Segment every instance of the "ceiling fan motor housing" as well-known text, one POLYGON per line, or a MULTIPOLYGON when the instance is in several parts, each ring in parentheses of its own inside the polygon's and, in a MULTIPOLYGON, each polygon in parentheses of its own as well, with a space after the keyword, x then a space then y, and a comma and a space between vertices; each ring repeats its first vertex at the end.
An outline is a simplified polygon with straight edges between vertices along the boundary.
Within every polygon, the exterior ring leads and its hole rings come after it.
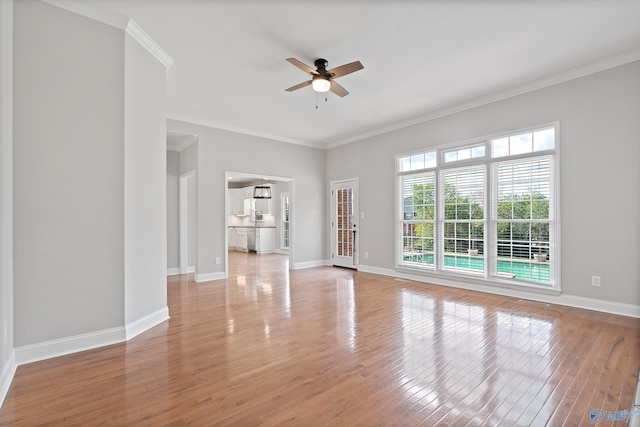
POLYGON ((326 68, 328 64, 328 61, 324 59, 320 58, 315 60, 314 63, 319 74, 322 75, 327 74, 327 72, 326 68))

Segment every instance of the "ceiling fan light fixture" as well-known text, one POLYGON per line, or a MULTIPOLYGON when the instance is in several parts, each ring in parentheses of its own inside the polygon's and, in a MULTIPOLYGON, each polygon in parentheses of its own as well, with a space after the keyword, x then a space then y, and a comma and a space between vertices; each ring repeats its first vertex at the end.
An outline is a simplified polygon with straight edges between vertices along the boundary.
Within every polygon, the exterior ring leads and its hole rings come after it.
POLYGON ((331 83, 329 79, 327 78, 318 76, 313 78, 312 85, 313 90, 320 93, 327 92, 329 91, 331 87, 331 83))

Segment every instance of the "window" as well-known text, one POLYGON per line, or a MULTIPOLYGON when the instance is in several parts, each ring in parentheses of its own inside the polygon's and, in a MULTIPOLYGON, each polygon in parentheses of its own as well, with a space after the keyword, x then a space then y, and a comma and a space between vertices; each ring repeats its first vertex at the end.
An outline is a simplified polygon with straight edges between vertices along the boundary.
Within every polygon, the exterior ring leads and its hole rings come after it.
POLYGON ((432 267, 434 265, 435 223, 435 172, 430 172, 401 177, 401 186, 403 194, 403 216, 402 220, 403 258, 406 264, 432 267))
POLYGON ((445 163, 456 161, 469 159, 483 157, 485 156, 485 144, 471 147, 468 147, 446 151, 444 153, 444 159, 445 163))
POLYGON ((484 271, 484 264, 482 256, 484 252, 484 240, 485 216, 484 212, 485 174, 484 165, 457 169, 446 169, 441 171, 440 201, 443 235, 441 246, 444 256, 442 269, 446 271, 463 271, 469 273, 480 273, 484 271))
POLYGON ((494 272, 536 282, 550 283, 550 272, 547 260, 550 249, 552 216, 552 158, 547 156, 538 158, 501 162, 493 165, 495 208, 493 217, 496 227, 497 256, 492 267, 494 272))
POLYGON ((281 210, 282 208, 281 217, 281 249, 289 249, 290 233, 290 223, 289 216, 290 210, 289 193, 284 191, 281 195, 281 210))
POLYGON ((398 244, 397 267, 434 274, 461 275, 465 277, 517 285, 559 288, 557 274, 558 250, 556 199, 556 124, 478 140, 471 144, 457 146, 453 145, 424 152, 397 156, 398 202, 398 244))
POLYGON ((555 128, 548 128, 541 130, 493 139, 491 143, 493 157, 503 157, 507 156, 541 151, 553 149, 555 144, 555 128))
POLYGON ((335 193, 336 221, 336 255, 343 257, 353 257, 354 247, 353 220, 354 207, 353 192, 353 188, 349 187, 336 189, 335 193))
POLYGON ((422 153, 411 155, 412 156, 401 157, 399 163, 399 171, 404 172, 422 170, 426 168, 431 168, 436 166, 436 154, 435 150, 430 152, 422 153))

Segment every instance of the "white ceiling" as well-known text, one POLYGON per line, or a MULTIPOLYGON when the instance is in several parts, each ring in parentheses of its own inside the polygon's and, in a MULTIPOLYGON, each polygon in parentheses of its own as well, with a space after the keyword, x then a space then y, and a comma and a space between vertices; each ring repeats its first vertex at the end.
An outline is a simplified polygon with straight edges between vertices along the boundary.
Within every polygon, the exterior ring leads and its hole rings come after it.
POLYGON ((101 7, 133 18, 175 61, 168 73, 168 117, 290 142, 319 147, 330 147, 419 121, 503 93, 533 86, 531 82, 558 81, 558 74, 567 76, 594 63, 617 64, 640 58, 640 1, 404 1, 326 0, 320 1, 95 0, 101 7), (327 103, 309 87, 293 92, 285 92, 286 88, 309 79, 302 71, 284 60, 292 56, 310 65, 319 57, 328 59, 329 69, 358 59, 365 69, 337 80, 351 93, 342 99, 329 92, 327 103))

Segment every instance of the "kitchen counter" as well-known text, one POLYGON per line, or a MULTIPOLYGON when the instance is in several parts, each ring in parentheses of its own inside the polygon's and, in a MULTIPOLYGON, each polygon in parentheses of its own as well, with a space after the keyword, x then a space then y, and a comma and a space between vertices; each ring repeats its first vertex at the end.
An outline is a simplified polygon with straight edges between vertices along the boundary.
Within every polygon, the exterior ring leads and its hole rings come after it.
POLYGON ((275 251, 276 241, 276 226, 261 226, 228 226, 228 248, 245 251, 251 251, 259 253, 271 253, 275 251))
POLYGON ((266 226, 256 225, 258 226, 252 225, 249 226, 245 225, 240 225, 234 226, 236 225, 231 225, 227 227, 230 228, 276 228, 276 226, 266 226))

